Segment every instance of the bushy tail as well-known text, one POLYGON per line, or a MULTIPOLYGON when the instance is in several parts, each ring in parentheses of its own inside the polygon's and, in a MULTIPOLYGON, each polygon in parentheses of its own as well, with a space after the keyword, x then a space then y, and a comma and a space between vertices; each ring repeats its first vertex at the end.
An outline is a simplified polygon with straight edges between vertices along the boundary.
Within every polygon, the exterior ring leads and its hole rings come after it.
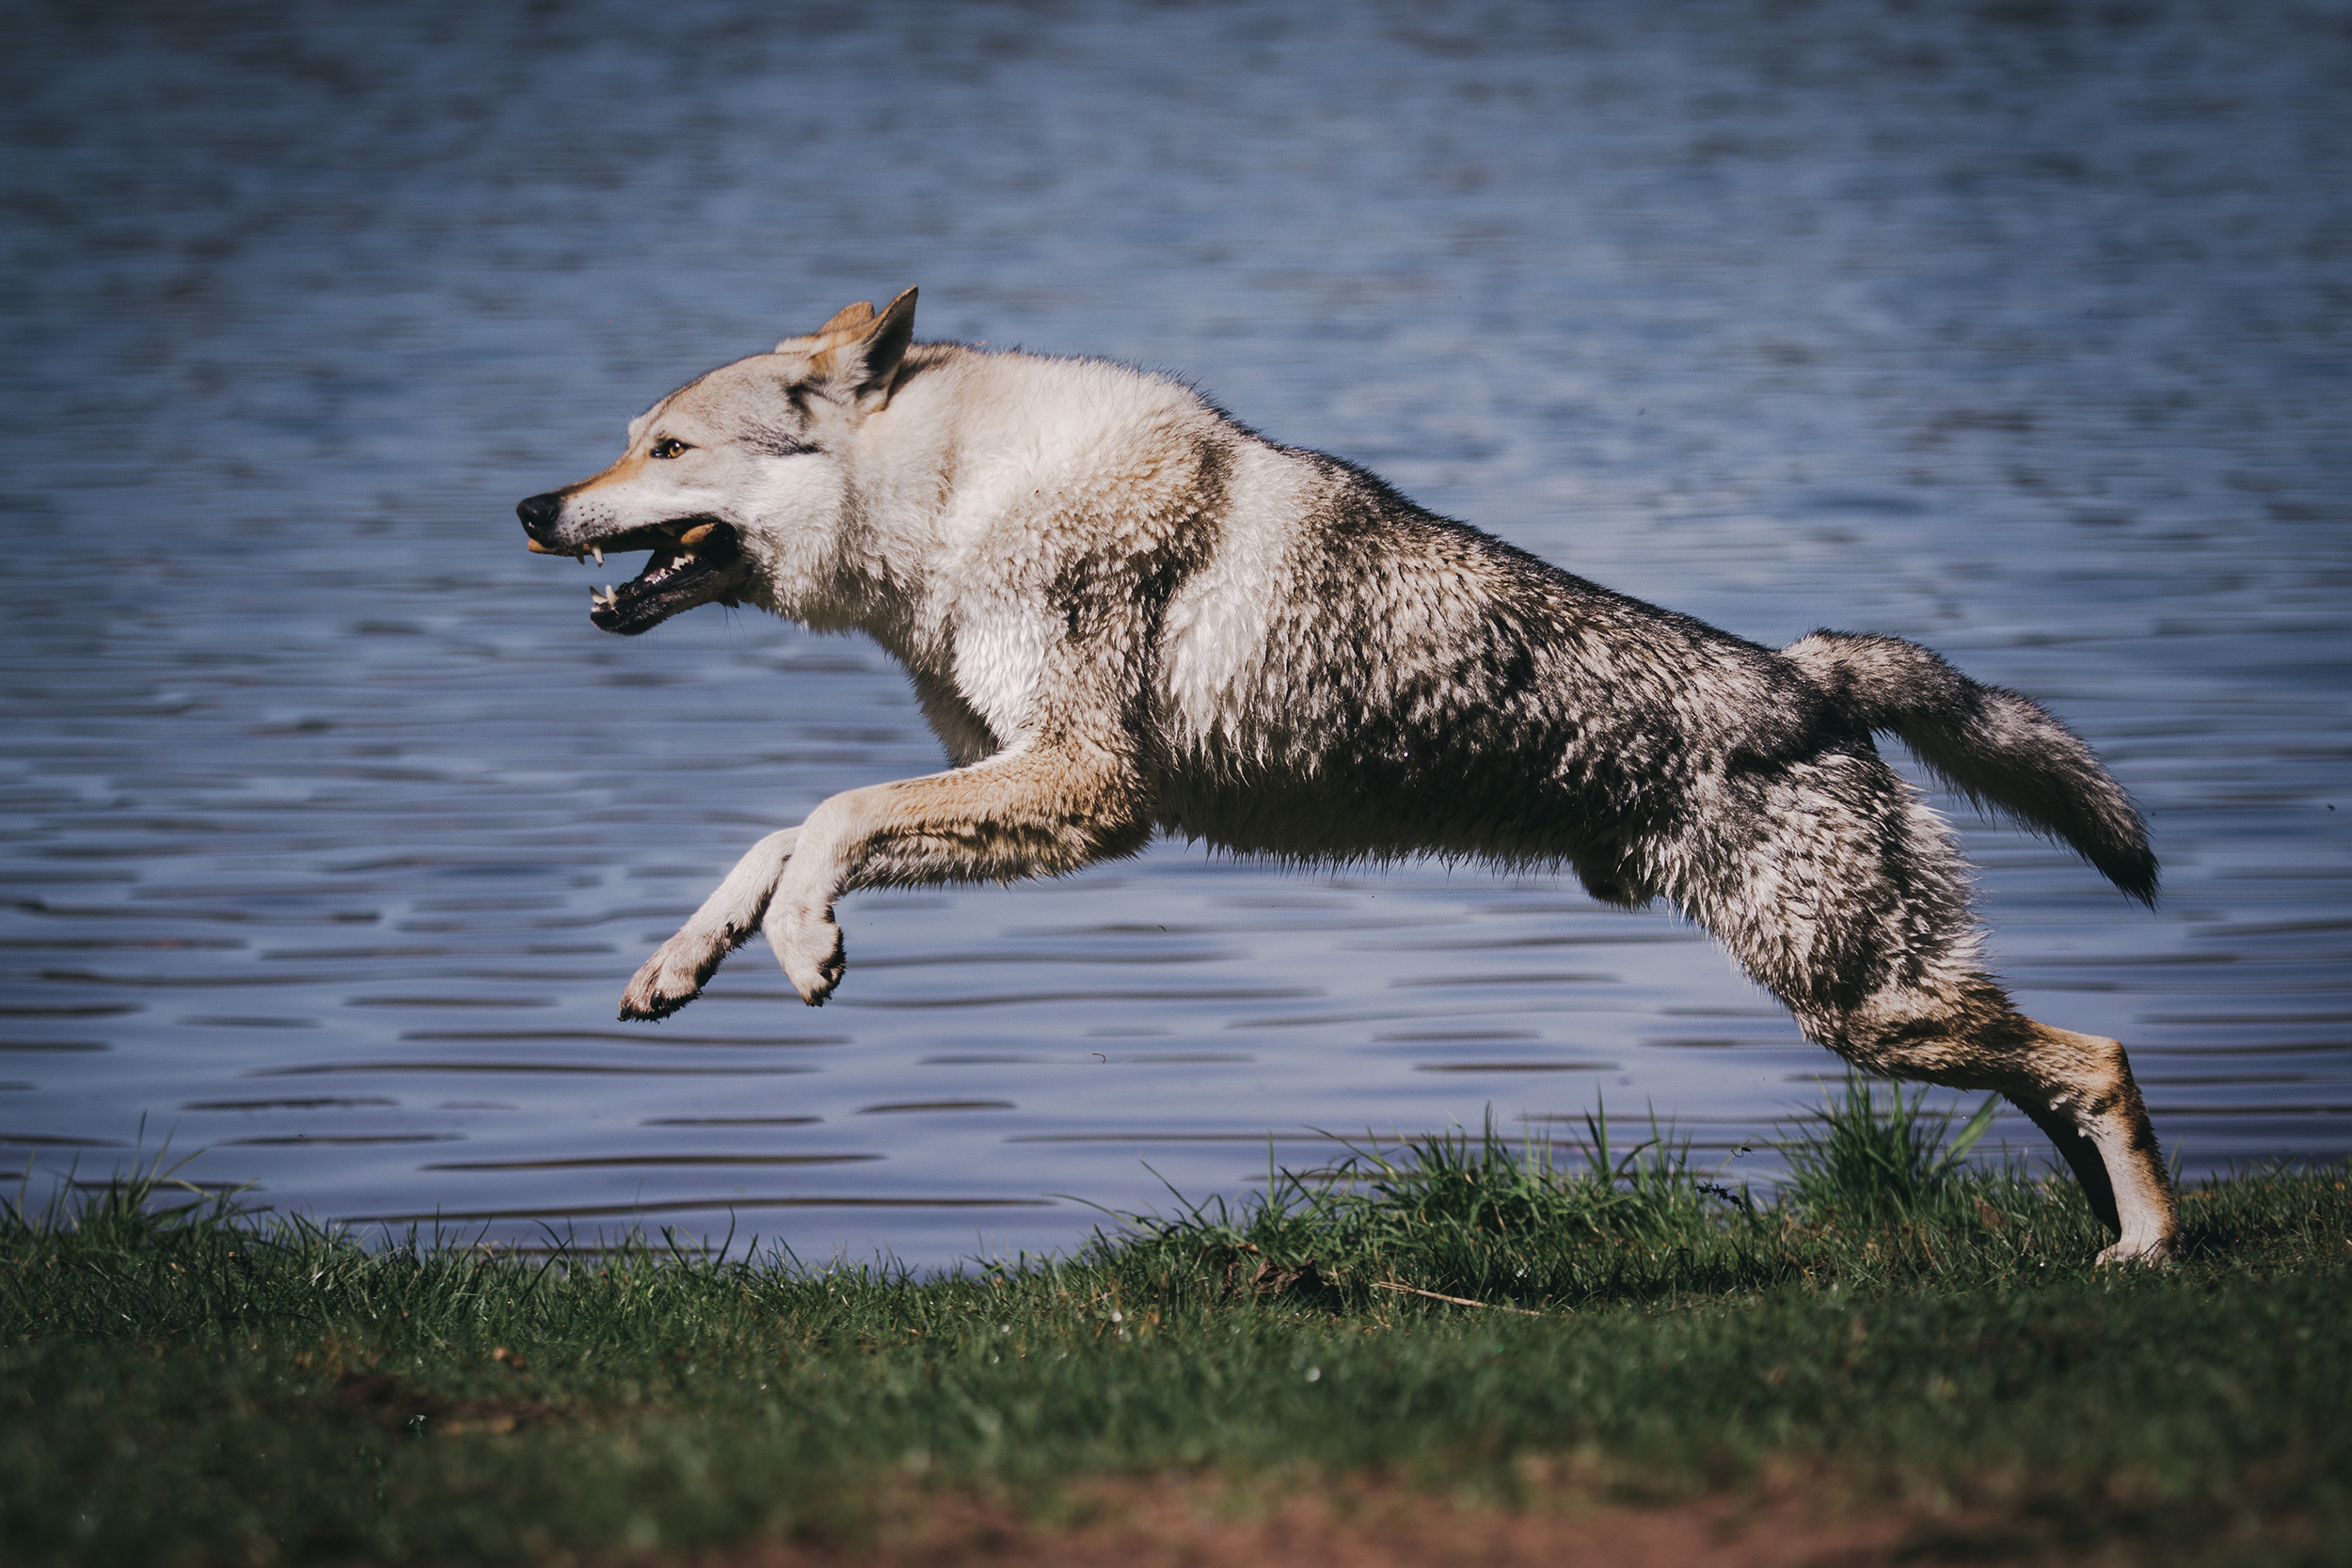
POLYGON ((1970 680, 1928 648, 1889 636, 1817 631, 1782 651, 1874 732, 1894 732, 1930 770, 1973 802, 1999 810, 2031 829, 2064 840, 2125 893, 2153 906, 2159 873, 2139 811, 2083 742, 2042 707, 2017 693, 1970 680))

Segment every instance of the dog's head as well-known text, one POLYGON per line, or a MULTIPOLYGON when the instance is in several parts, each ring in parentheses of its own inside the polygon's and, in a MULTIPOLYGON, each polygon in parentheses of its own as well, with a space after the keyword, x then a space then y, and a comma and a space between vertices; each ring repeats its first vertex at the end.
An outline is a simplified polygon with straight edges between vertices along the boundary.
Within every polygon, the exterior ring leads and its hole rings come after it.
POLYGON ((627 451, 611 467, 569 486, 525 499, 516 508, 534 552, 603 560, 605 552, 651 551, 644 570, 623 586, 593 594, 592 623, 603 630, 633 636, 704 602, 733 604, 762 588, 789 613, 789 584, 815 581, 843 517, 847 490, 844 456, 850 440, 868 418, 887 406, 911 340, 916 290, 909 288, 878 315, 869 302, 847 307, 811 335, 785 340, 771 352, 723 366, 679 388, 630 423, 627 451))

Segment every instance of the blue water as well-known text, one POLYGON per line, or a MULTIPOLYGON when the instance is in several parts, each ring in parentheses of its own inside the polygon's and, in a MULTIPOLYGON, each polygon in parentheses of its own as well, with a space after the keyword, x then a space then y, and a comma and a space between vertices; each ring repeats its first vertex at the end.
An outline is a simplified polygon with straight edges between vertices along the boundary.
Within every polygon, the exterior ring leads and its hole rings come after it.
MULTIPOLYGON (((2189 1170, 2352 1153, 2352 7, 2334 5, 1627 6, 787 6, 676 5, 18 7, 0 70, 0 372, 12 439, 0 490, 13 589, 0 636, 0 1172, 38 1195, 155 1158, 261 1208, 527 1243, 644 1227, 940 1267, 980 1253, 1072 1246, 1112 1210, 1235 1192, 1357 1140, 1461 1126, 1575 1136, 1592 1108, 1644 1124, 1652 1108, 1736 1180, 1770 1180, 1773 1132, 1839 1070, 1671 914, 1604 911, 1568 880, 1445 870, 1287 874, 1173 846, 1056 884, 848 899, 849 980, 822 1012, 801 1007, 756 943, 665 1026, 613 1022, 620 985, 753 839, 839 789, 940 765, 900 677, 872 646, 708 608, 626 641, 587 626, 588 572, 523 553, 513 501, 607 462, 630 414, 696 372, 919 282, 921 333, 1169 368, 1268 435, 1366 462, 1418 499, 1612 585, 1777 643, 1821 625, 1910 635, 2063 711, 2150 811, 2169 890, 2152 916, 2060 851, 1963 816, 2004 970, 2037 1017, 2128 1042, 2168 1148, 2189 1170)), ((2030 1128, 2005 1118, 1994 1142, 2042 1158, 2030 1128)))

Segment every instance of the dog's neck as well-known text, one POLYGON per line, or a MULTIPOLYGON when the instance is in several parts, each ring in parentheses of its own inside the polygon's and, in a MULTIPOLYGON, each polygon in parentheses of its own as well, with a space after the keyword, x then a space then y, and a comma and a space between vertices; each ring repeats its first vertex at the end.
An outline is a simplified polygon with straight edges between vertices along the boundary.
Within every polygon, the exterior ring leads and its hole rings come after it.
POLYGON ((841 442, 839 518, 819 553, 771 548, 772 610, 817 630, 864 630, 901 662, 923 687, 959 688, 960 640, 970 624, 1003 609, 981 601, 987 585, 1056 570, 1052 557, 1067 548, 1068 519, 1156 492, 1152 475, 1165 469, 1173 487, 1192 474, 1200 439, 1223 421, 1196 395, 1174 382, 1120 366, 928 343, 910 355, 910 372, 886 407, 866 416, 841 442))

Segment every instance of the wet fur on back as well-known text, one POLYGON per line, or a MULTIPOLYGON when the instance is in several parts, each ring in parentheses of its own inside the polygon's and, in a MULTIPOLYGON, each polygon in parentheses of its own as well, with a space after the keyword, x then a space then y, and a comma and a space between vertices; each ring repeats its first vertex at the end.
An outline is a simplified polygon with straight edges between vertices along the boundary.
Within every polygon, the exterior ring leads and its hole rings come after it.
POLYGON ((707 599, 755 603, 819 629, 864 629, 898 657, 955 767, 944 773, 847 792, 757 845, 629 985, 622 1016, 657 1018, 686 1005, 729 950, 762 929, 802 996, 821 1004, 846 967, 833 901, 852 887, 1052 875, 1137 849, 1158 830, 1244 852, 1312 863, 1431 855, 1572 869, 1597 898, 1635 908, 1663 897, 1714 934, 1814 1038, 1869 1069, 2001 1090, 2048 1131, 2120 1237, 2112 1257, 2161 1256, 2175 1231, 2169 1192, 2121 1046, 2024 1020, 1982 966, 1966 871, 1947 824, 1879 757, 1873 734, 1895 734, 1956 790, 2068 842, 2134 897, 2153 899, 2157 872, 2137 811, 2078 738, 2027 698, 1969 680, 1928 649, 1892 638, 1820 631, 1777 652, 1581 579, 1466 525, 1428 513, 1359 467, 1262 438, 1177 383, 1115 365, 912 342, 913 290, 882 313, 852 306, 814 333, 693 381, 633 422, 625 455, 602 473, 518 507, 535 550, 651 549, 646 574, 596 600, 597 625, 631 634, 707 599))

